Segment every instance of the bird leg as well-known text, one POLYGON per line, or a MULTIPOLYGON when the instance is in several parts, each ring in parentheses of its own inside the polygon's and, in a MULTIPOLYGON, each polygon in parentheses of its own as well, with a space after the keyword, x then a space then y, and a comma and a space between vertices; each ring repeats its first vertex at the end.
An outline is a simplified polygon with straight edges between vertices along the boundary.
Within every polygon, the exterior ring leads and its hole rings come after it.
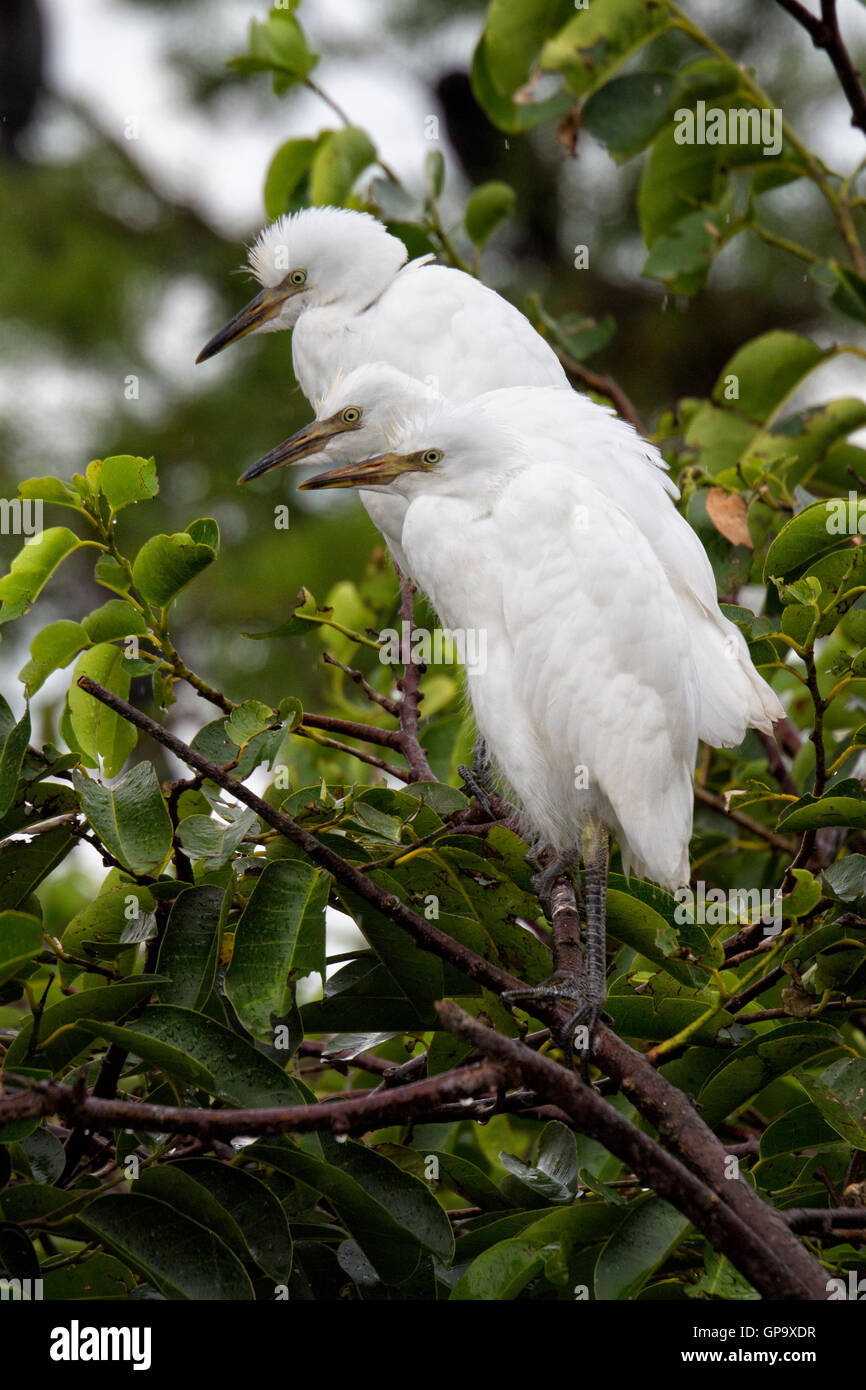
POLYGON ((579 1006, 560 1032, 559 1041, 571 1061, 580 1032, 578 1051, 585 1080, 595 1031, 600 1019, 607 1018, 603 1008, 606 994, 605 943, 607 873, 609 854, 609 838, 606 831, 597 827, 586 827, 583 839, 583 853, 586 880, 585 909, 586 918, 585 953, 581 958, 578 921, 567 894, 564 901, 557 901, 557 883, 574 871, 576 856, 558 857, 533 879, 533 885, 553 926, 554 973, 538 985, 504 992, 502 998, 508 1003, 539 999, 568 1001, 579 1006))
POLYGON ((459 765, 458 772, 463 780, 465 788, 481 806, 492 822, 499 819, 491 805, 491 800, 497 798, 499 794, 493 782, 489 754, 483 738, 479 735, 476 740, 473 755, 473 761, 471 770, 465 765, 459 765))

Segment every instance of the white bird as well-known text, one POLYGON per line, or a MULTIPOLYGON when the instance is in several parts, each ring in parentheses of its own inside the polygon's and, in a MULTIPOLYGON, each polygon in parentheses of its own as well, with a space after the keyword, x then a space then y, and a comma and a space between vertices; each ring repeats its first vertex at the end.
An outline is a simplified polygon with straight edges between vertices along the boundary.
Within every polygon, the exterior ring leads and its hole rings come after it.
POLYGON ((495 388, 518 385, 568 386, 567 377, 554 351, 512 304, 465 272, 432 263, 430 255, 408 262, 406 246, 370 214, 332 207, 313 207, 282 217, 264 229, 249 252, 249 267, 263 289, 203 349, 196 360, 200 363, 248 333, 293 329, 292 350, 295 376, 309 402, 324 395, 337 373, 371 362, 389 362, 460 403, 495 388))
MULTIPOLYGON (((467 671, 467 685, 479 733, 538 840, 556 851, 555 873, 582 856, 586 865, 587 916, 586 974, 578 994, 572 982, 551 981, 540 992, 581 1001, 568 1033, 589 1018, 591 1035, 604 998, 604 921, 609 832, 618 839, 624 867, 672 889, 688 881, 697 737, 716 745, 737 744, 751 725, 768 732, 784 711, 772 689, 756 673, 741 635, 719 611, 710 565, 697 537, 674 507, 675 489, 657 452, 610 412, 575 394, 543 389, 493 393, 465 407, 428 399, 409 381, 401 420, 389 420, 387 449, 306 481, 301 487, 372 486, 404 501, 399 546, 446 627, 486 633, 487 667, 467 671)), ((326 410, 362 405, 364 388, 375 393, 377 366, 341 384, 326 410)), ((354 451, 360 437, 348 430, 340 447, 354 451)))
MULTIPOLYGON (((673 505, 679 494, 660 452, 608 408, 573 390, 527 388, 490 392, 477 398, 465 418, 509 430, 521 447, 521 463, 512 458, 509 468, 543 468, 554 462, 592 485, 639 529, 659 561, 688 626, 700 697, 698 737, 714 746, 736 746, 750 726, 766 728, 764 704, 769 688, 754 670, 743 635, 719 610, 714 573, 698 536, 673 505)), ((328 391, 315 402, 317 417, 267 454, 242 475, 241 482, 287 463, 357 461, 378 452, 413 419, 448 417, 448 402, 404 373, 383 363, 371 363, 333 381, 328 391)), ((409 499, 405 488, 393 486, 360 493, 369 512, 404 573, 416 576, 403 546, 403 528, 409 499)), ((773 719, 781 718, 781 707, 775 701, 773 719)))

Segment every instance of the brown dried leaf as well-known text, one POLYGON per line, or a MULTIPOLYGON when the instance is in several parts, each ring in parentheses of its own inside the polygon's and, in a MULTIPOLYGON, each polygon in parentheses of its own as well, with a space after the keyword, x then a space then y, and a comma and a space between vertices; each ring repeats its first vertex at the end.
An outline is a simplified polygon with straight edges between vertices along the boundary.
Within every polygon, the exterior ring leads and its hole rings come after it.
POLYGON ((721 487, 714 487, 709 490, 706 500, 707 513, 716 529, 733 545, 741 545, 753 549, 753 544, 747 525, 747 505, 745 500, 740 494, 728 493, 721 487))

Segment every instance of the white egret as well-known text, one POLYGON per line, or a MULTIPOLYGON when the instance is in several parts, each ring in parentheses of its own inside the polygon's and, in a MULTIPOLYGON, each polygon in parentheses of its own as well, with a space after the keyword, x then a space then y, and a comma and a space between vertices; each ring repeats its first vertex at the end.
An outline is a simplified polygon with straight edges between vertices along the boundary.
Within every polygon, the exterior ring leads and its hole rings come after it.
POLYGON ((756 674, 741 636, 718 609, 709 563, 698 541, 672 503, 675 492, 654 450, 609 413, 575 396, 573 420, 582 414, 597 427, 568 435, 558 391, 498 392, 465 407, 416 398, 401 423, 391 422, 388 449, 301 483, 302 488, 373 486, 405 500, 400 546, 446 627, 486 631, 487 667, 467 672, 467 685, 480 735, 538 840, 553 847, 558 859, 547 878, 583 857, 586 875, 586 955, 583 981, 555 979, 533 991, 580 1002, 567 1034, 587 1022, 588 1047, 605 998, 604 929, 609 832, 619 843, 624 867, 672 889, 688 881, 697 737, 718 745, 738 743, 750 725, 769 732, 784 711, 772 689, 756 674))
POLYGON ((293 329, 292 350, 295 376, 309 401, 324 395, 338 371, 348 371, 364 363, 385 361, 432 385, 450 399, 463 402, 493 388, 520 385, 569 385, 557 355, 515 306, 465 272, 431 263, 430 255, 406 263, 407 247, 370 214, 330 207, 313 207, 282 217, 263 230, 249 253, 249 267, 263 289, 204 348, 196 360, 200 363, 248 333, 293 329))
MULTIPOLYGON (((522 447, 509 463, 510 470, 542 468, 553 461, 588 482, 637 526, 658 559, 687 622, 700 695, 698 736, 714 746, 735 746, 752 723, 761 728, 768 686, 754 671, 742 633, 720 612, 712 568, 699 538, 673 504, 679 493, 658 450, 611 410, 576 392, 554 389, 522 388, 487 393, 474 401, 466 418, 511 431, 522 447)), ((316 403, 318 416, 244 472, 241 483, 284 464, 296 464, 320 457, 322 462, 355 462, 385 447, 394 433, 415 417, 447 416, 447 402, 406 374, 384 363, 371 363, 337 379, 316 403)), ((402 538, 408 496, 404 488, 383 487, 360 493, 370 515, 385 538, 402 571, 414 575, 411 557, 404 553, 402 538)), ((475 536, 466 536, 467 549, 475 549, 475 536)))

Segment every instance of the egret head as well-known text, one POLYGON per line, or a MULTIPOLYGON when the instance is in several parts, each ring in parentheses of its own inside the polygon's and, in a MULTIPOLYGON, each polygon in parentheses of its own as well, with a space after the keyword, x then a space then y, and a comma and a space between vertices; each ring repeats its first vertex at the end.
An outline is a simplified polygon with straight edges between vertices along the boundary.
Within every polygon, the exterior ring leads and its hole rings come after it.
POLYGON ((361 311, 384 291, 406 260, 407 252, 404 244, 369 214, 332 207, 313 207, 279 218, 261 232, 249 253, 249 268, 261 286, 260 292, 203 348, 196 360, 202 362, 249 333, 291 329, 304 309, 339 304, 349 312, 361 311))
POLYGON ((363 456, 355 449, 351 463, 303 481, 299 486, 303 490, 338 487, 391 487, 406 495, 432 487, 445 492, 458 493, 468 490, 469 495, 478 495, 480 486, 497 486, 497 481, 513 467, 521 467, 526 454, 525 443, 487 417, 473 405, 454 406, 440 397, 417 400, 415 409, 385 423, 383 430, 386 446, 371 456, 363 456))
POLYGON ((385 448, 392 431, 427 413, 432 402, 441 399, 420 381, 387 364, 371 363, 337 377, 324 397, 316 401, 316 417, 246 470, 238 482, 244 483, 282 465, 308 462, 313 456, 322 455, 322 462, 351 461, 367 458, 385 448))

